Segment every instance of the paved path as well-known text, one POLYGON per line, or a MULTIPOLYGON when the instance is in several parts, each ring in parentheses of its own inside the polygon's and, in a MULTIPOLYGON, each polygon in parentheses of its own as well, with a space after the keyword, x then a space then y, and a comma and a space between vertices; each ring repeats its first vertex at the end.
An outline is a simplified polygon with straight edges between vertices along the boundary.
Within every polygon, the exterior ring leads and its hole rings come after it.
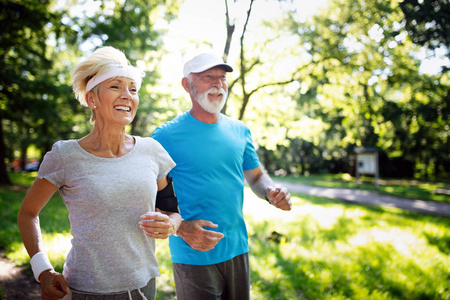
POLYGON ((292 192, 334 199, 342 200, 347 202, 379 206, 395 207, 418 212, 443 216, 450 217, 450 204, 441 202, 406 199, 384 195, 373 192, 363 190, 339 188, 324 188, 277 181, 275 183, 285 186, 292 192))

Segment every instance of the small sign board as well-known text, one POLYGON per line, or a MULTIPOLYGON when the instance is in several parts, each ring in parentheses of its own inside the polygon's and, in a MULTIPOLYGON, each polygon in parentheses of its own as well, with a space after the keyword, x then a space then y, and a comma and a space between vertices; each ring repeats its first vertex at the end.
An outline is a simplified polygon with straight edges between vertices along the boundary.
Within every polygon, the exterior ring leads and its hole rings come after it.
POLYGON ((375 164, 376 164, 375 153, 362 153, 357 155, 357 167, 360 174, 368 174, 375 175, 376 171, 375 164))
POLYGON ((378 152, 376 148, 355 148, 356 158, 356 174, 358 185, 360 182, 360 175, 362 174, 375 175, 375 185, 378 190, 379 184, 378 185, 379 177, 379 171, 378 156, 378 152))

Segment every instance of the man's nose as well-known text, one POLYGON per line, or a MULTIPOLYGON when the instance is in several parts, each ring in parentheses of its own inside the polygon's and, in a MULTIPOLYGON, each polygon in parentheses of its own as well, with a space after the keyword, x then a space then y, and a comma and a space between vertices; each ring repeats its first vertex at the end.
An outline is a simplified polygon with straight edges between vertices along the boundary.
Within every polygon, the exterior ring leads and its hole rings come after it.
POLYGON ((222 87, 224 83, 225 79, 224 81, 220 76, 215 76, 217 77, 213 77, 213 79, 211 80, 213 80, 212 84, 217 87, 222 87))

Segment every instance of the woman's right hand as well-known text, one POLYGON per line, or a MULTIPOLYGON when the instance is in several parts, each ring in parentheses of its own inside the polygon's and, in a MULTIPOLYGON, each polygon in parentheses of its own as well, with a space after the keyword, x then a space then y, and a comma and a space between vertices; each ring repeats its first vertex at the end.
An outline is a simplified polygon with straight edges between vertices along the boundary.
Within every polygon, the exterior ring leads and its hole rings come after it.
POLYGON ((159 211, 155 212, 148 212, 144 214, 140 217, 141 221, 139 223, 140 227, 144 232, 148 236, 157 239, 167 239, 168 237, 176 232, 175 226, 168 215, 159 211))
POLYGON ((69 287, 63 275, 52 270, 47 270, 42 272, 39 276, 39 280, 41 284, 41 291, 43 300, 47 300, 62 299, 66 294, 70 292, 69 287))

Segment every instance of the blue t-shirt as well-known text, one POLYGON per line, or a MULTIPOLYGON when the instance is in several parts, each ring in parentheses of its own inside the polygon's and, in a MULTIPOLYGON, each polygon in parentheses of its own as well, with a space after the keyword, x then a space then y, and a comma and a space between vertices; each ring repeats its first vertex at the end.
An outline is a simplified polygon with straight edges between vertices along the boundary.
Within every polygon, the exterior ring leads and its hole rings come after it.
POLYGON ((260 163, 252 142, 250 129, 242 122, 221 114, 219 122, 212 124, 203 123, 194 118, 189 112, 185 113, 157 128, 152 136, 156 140, 163 146, 177 165, 169 173, 173 180, 181 215, 184 220, 191 220, 202 219, 211 221, 219 225, 217 229, 205 228, 222 232, 225 236, 212 250, 205 252, 194 250, 180 237, 171 236, 169 242, 173 262, 194 265, 208 265, 227 261, 238 255, 248 252, 248 237, 243 215, 243 198, 244 180, 243 171, 257 168, 260 163))

